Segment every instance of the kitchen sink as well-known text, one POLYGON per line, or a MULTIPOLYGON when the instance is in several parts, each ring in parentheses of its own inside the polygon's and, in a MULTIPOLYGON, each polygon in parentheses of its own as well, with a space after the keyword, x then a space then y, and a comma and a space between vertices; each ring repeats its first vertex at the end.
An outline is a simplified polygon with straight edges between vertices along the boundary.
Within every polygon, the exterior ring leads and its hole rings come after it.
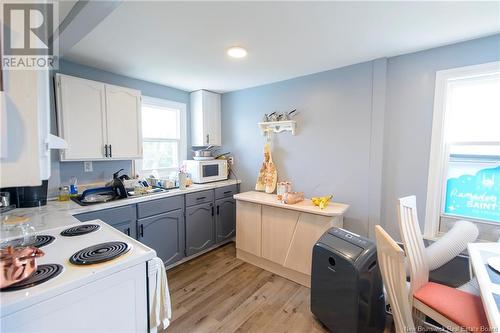
POLYGON ((81 206, 86 206, 104 203, 119 200, 125 200, 138 197, 142 197, 153 196, 156 194, 165 193, 170 191, 164 188, 156 187, 150 190, 149 189, 147 194, 139 195, 135 196, 133 191, 128 191, 128 196, 124 198, 119 197, 113 192, 103 192, 96 195, 95 201, 83 201, 81 195, 76 197, 72 197, 71 200, 81 206))

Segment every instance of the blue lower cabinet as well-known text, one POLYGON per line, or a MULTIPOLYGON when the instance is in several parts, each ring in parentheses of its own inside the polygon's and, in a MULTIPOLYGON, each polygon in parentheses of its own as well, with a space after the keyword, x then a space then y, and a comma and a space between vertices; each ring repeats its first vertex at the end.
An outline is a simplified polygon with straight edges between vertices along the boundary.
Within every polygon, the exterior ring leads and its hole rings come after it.
POLYGON ((235 236, 236 232, 236 204, 235 199, 230 197, 228 198, 219 199, 215 201, 216 211, 216 242, 219 243, 230 239, 235 236))
POLYGON ((213 202, 197 205, 186 208, 186 255, 189 256, 195 254, 208 248, 215 244, 215 226, 214 217, 215 211, 213 202))
POLYGON ((111 225, 115 228, 119 230, 125 234, 133 238, 136 238, 136 222, 134 221, 131 221, 127 222, 111 225))
POLYGON ((84 222, 98 219, 106 223, 123 232, 133 238, 136 238, 136 218, 137 214, 136 209, 136 205, 129 205, 85 213, 74 215, 79 221, 84 222))
POLYGON ((138 240, 142 243, 152 248, 156 251, 158 257, 160 257, 167 266, 176 262, 184 257, 185 240, 184 227, 184 211, 181 209, 176 210, 142 219, 137 220, 137 230, 138 240))

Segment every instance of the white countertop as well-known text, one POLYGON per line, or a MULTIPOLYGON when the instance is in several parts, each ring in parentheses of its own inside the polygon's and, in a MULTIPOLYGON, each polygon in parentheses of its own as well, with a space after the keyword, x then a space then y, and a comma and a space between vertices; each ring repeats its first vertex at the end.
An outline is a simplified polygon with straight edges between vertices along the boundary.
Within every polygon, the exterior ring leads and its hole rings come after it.
POLYGON ((271 206, 275 207, 303 212, 313 214, 327 216, 343 216, 349 207, 349 205, 335 202, 330 202, 326 208, 322 209, 312 204, 311 200, 306 198, 305 200, 295 204, 285 204, 277 200, 276 194, 270 194, 254 191, 248 191, 250 192, 245 192, 234 195, 234 199, 238 200, 271 206))
POLYGON ((2 215, 28 216, 31 220, 31 224, 39 231, 51 229, 80 222, 72 215, 74 215, 87 212, 128 205, 153 200, 195 192, 223 187, 230 185, 238 184, 242 181, 232 179, 204 184, 193 184, 184 190, 174 189, 164 192, 135 197, 98 204, 86 206, 81 206, 72 201, 61 202, 57 201, 48 201, 46 206, 31 208, 23 208, 15 209, 2 215))

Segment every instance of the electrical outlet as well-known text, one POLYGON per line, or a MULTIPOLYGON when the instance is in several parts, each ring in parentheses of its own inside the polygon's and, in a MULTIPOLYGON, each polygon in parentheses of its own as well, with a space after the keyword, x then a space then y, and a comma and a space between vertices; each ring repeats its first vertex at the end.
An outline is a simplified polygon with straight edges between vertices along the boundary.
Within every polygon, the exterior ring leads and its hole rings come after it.
POLYGON ((84 164, 84 172, 92 172, 93 170, 93 168, 92 161, 85 161, 84 164))
POLYGON ((233 156, 229 156, 228 158, 228 162, 230 165, 234 165, 234 157, 233 156))

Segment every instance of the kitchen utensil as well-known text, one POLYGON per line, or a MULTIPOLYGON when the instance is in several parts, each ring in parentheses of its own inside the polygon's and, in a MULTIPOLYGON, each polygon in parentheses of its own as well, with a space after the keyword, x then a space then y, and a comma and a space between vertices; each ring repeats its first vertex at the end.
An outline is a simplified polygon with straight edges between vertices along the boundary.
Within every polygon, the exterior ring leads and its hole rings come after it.
POLYGON ((283 199, 283 194, 287 192, 287 187, 286 182, 280 182, 278 183, 277 184, 277 200, 282 201, 283 199))
POLYGON ((217 154, 219 155, 215 156, 215 159, 218 159, 219 158, 230 154, 230 152, 225 152, 227 153, 217 154))
POLYGON ((82 198, 81 202, 88 203, 103 203, 114 199, 115 197, 114 193, 112 194, 98 193, 94 193, 87 196, 83 199, 82 198))
POLYGON ((193 159, 199 161, 210 160, 212 160, 217 159, 215 157, 211 156, 204 157, 198 156, 193 156, 193 159))
POLYGON ((262 191, 263 189, 267 193, 273 193, 276 188, 277 180, 277 170, 275 165, 273 162, 269 144, 267 142, 264 147, 264 161, 259 173, 256 185, 256 190, 262 191))
POLYGON ((267 143, 264 147, 264 160, 259 171, 259 172, 256 183, 255 188, 256 191, 264 191, 266 186, 266 177, 267 165, 269 161, 269 146, 267 143))
POLYGON ((186 189, 187 179, 187 174, 183 172, 179 172, 178 177, 178 179, 179 189, 182 190, 186 189))
POLYGON ((113 174, 113 180, 107 184, 105 185, 107 186, 111 186, 116 194, 119 198, 126 198, 128 195, 125 187, 122 180, 119 176, 119 173, 125 169, 121 169, 119 170, 113 174))
POLYGON ((75 197, 78 196, 77 179, 77 177, 71 177, 70 182, 70 195, 71 197, 75 197))
POLYGON ((0 249, 0 289, 7 287, 28 278, 36 271, 37 267, 36 258, 43 256, 45 252, 35 247, 21 247, 15 248, 10 246, 4 249, 0 249))
POLYGON ((213 153, 212 146, 206 147, 208 148, 193 151, 193 157, 213 157, 213 153))
POLYGON ((10 193, 8 192, 0 192, 0 207, 6 207, 10 206, 10 193))
POLYGON ((31 222, 29 217, 25 215, 15 216, 17 215, 6 215, 2 217, 2 222, 1 229, 2 239, 12 239, 17 238, 22 239, 20 246, 31 244, 37 239, 35 234, 36 230, 34 226, 29 222, 31 222))
POLYGON ((304 192, 287 192, 283 194, 283 202, 286 204, 294 204, 300 202, 304 200, 304 192))
POLYGON ((93 188, 85 190, 80 196, 78 196, 70 199, 79 204, 84 206, 98 203, 105 202, 116 199, 117 195, 112 186, 108 186, 104 187, 93 188))
POLYGON ((266 171, 266 183, 265 192, 270 194, 274 192, 276 188, 277 180, 277 170, 275 165, 273 161, 271 156, 266 171))

